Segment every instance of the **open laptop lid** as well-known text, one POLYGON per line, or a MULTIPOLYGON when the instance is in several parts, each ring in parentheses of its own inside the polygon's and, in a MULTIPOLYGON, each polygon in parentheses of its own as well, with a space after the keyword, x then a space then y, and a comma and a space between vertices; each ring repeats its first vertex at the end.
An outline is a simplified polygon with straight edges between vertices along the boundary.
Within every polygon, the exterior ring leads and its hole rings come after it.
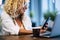
POLYGON ((60 35, 60 14, 56 14, 58 15, 56 17, 54 23, 51 34, 50 36, 53 37, 51 36, 56 36, 60 35))

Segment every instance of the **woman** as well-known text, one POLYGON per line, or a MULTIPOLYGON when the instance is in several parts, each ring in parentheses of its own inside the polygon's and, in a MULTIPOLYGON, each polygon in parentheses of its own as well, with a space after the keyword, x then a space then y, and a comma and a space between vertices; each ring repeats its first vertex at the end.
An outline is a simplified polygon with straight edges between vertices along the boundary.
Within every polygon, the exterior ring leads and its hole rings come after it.
POLYGON ((3 35, 8 35, 13 34, 11 35, 15 34, 18 35, 20 33, 32 33, 30 32, 32 28, 31 26, 31 22, 30 18, 25 15, 24 13, 27 8, 25 8, 27 7, 23 5, 26 3, 26 0, 5 0, 4 10, 3 11, 1 15, 2 23, 2 31, 3 35), (24 6, 24 7, 23 8, 23 6, 24 6), (20 17, 20 18, 19 19, 19 17, 20 17), (24 27, 23 28, 23 26, 24 26, 24 27))
MULTIPOLYGON (((32 33, 32 26, 30 18, 24 14, 24 13, 27 8, 26 2, 27 3, 30 1, 26 0, 5 0, 4 10, 3 11, 1 15, 2 23, 2 28, 1 32, 2 30, 2 35, 13 35, 24 34, 28 34, 32 33)), ((42 32, 41 30, 40 32, 42 32)), ((44 29, 44 31, 45 31, 45 30, 44 29)))

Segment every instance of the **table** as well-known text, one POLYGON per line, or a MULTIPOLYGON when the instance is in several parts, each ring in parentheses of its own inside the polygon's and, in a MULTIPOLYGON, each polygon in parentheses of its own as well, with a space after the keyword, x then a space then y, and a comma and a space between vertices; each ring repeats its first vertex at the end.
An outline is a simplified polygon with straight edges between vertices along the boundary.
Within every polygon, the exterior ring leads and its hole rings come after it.
POLYGON ((39 38, 41 37, 37 38, 33 37, 29 35, 21 35, 19 36, 0 36, 0 40, 60 40, 60 37, 50 38, 44 38, 43 37, 39 38))

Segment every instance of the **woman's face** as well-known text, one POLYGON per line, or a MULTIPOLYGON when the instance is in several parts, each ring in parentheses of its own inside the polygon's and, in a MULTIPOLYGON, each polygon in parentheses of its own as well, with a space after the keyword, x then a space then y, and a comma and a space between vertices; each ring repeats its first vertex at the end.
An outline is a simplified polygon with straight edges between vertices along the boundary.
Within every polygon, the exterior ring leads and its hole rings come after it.
POLYGON ((21 7, 19 2, 18 5, 18 10, 19 14, 23 15, 25 11, 27 8, 27 6, 26 5, 22 6, 21 7))

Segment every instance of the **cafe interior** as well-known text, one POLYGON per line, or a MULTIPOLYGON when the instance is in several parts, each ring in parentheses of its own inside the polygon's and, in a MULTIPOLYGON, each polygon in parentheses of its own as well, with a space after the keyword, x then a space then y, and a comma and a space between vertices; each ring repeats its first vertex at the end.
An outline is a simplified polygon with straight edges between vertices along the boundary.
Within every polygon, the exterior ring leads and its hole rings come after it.
MULTIPOLYGON (((48 20, 48 25, 50 28, 54 28, 52 27, 55 21, 55 18, 57 14, 59 14, 60 11, 60 5, 59 4, 60 4, 60 0, 30 0, 30 1, 27 6, 28 6, 28 9, 26 11, 25 14, 31 18, 31 22, 32 22, 32 27, 43 26, 49 16, 52 17, 48 20)), ((11 35, 11 36, 0 36, 0 40, 59 40, 60 39, 59 35, 58 37, 53 37, 53 38, 46 38, 46 37, 33 37, 32 35, 34 34, 30 34, 30 35, 19 35, 18 37, 17 35, 11 35)), ((5 2, 5 0, 0 0, 0 15, 3 9, 3 7, 5 2)), ((0 19, 0 26, 1 26, 1 19, 0 19)), ((0 31, 2 28, 0 27, 0 31)), ((56 29, 58 31, 58 29, 56 29)), ((1 18, 1 17, 0 17, 1 18)))

